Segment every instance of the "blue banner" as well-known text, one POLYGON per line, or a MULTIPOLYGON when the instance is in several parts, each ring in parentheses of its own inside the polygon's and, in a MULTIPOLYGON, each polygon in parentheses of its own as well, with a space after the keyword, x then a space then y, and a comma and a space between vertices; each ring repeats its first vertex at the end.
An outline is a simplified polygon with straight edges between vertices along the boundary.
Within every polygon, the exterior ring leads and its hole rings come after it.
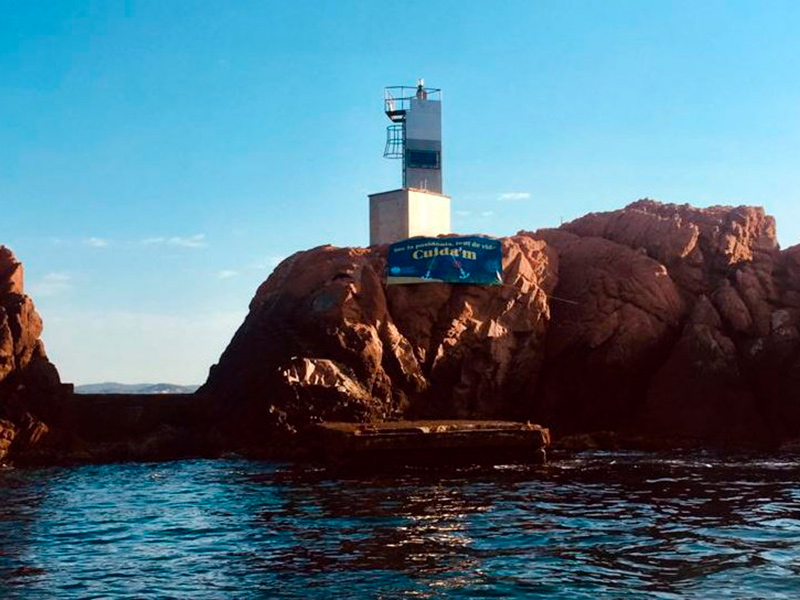
POLYGON ((502 283, 502 249, 500 240, 482 237, 473 236, 467 237, 433 238, 415 238, 391 244, 388 251, 387 270, 387 284, 403 284, 433 282, 438 282, 485 285, 497 285, 502 283))

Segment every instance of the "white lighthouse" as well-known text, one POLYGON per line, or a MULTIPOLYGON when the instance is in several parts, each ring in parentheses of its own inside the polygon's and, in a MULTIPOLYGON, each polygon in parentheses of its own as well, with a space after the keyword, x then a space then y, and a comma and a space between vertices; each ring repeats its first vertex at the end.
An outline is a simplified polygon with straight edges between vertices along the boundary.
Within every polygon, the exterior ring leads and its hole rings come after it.
POLYGON ((450 198, 442 193, 441 89, 425 87, 424 80, 420 79, 416 87, 400 86, 386 87, 384 94, 384 112, 393 123, 387 127, 387 138, 384 154, 385 158, 402 159, 402 188, 370 195, 370 244, 386 244, 417 236, 433 236, 450 233, 450 198))

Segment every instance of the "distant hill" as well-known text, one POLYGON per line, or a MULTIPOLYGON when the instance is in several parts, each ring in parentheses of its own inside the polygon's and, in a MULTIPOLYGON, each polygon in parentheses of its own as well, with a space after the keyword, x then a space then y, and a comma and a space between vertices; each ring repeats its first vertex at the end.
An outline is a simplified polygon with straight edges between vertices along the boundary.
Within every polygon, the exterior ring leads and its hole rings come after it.
POLYGON ((79 394, 157 394, 192 393, 198 389, 199 385, 181 385, 165 383, 157 383, 127 384, 112 382, 106 382, 102 383, 88 384, 75 386, 75 392, 79 394))

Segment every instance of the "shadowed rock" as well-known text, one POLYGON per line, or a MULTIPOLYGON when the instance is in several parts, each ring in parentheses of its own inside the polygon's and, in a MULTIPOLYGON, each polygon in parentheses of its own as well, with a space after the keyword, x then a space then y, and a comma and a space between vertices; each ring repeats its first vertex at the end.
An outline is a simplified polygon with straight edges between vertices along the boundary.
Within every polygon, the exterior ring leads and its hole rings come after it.
POLYGON ((605 445, 636 438, 653 448, 663 443, 728 444, 776 443, 800 435, 800 246, 779 250, 773 221, 760 207, 716 207, 703 209, 642 200, 616 211, 588 215, 559 227, 502 238, 503 284, 487 287, 438 283, 386 286, 386 247, 356 248, 319 247, 293 255, 281 263, 256 292, 248 314, 196 398, 166 400, 102 398, 59 400, 65 391, 40 342, 42 323, 23 287, 22 268, 7 249, 0 247, 0 453, 34 455, 50 443, 53 457, 82 454, 92 460, 196 454, 229 449, 285 451, 297 446, 308 426, 320 421, 373 422, 400 419, 529 419, 552 429, 556 443, 560 435, 602 433, 605 445))
POLYGON ((405 415, 474 418, 529 412, 544 353, 544 333, 550 316, 547 295, 556 283, 554 257, 543 242, 523 237, 503 239, 504 283, 497 287, 457 286, 438 283, 386 287, 384 274, 386 247, 365 249, 322 247, 298 253, 283 262, 255 294, 249 313, 200 392, 215 397, 221 421, 246 445, 270 444, 319 419, 346 421, 381 420, 405 415))
POLYGON ((558 284, 553 305, 553 318, 548 332, 545 373, 538 392, 539 405, 534 418, 550 424, 557 432, 567 432, 606 429, 635 428, 639 408, 653 373, 663 361, 678 334, 684 306, 676 286, 664 266, 640 252, 598 237, 581 237, 559 230, 544 230, 534 234, 555 249, 559 256, 558 284))
POLYGON ((713 207, 705 209, 641 200, 615 212, 591 214, 556 229, 525 232, 503 240, 504 285, 497 288, 440 284, 385 286, 385 247, 365 249, 323 247, 293 255, 259 288, 248 316, 201 391, 214 397, 220 420, 251 441, 288 434, 317 419, 374 420, 408 417, 533 419, 560 434, 599 431, 729 443, 763 442, 800 434, 800 357, 798 350, 800 307, 800 249, 778 250, 774 220, 757 207, 713 207))
POLYGON ((56 416, 58 399, 62 397, 63 391, 57 371, 47 357, 40 337, 42 332, 42 321, 35 309, 32 300, 24 294, 23 268, 10 250, 0 245, 0 461, 9 453, 21 451, 46 441, 51 430, 47 423, 56 416))
POLYGON ((549 340, 544 385, 540 391, 543 423, 560 422, 567 431, 587 431, 593 428, 731 442, 774 441, 798 433, 798 359, 796 299, 800 275, 797 249, 779 252, 773 219, 757 207, 711 207, 706 209, 641 200, 619 211, 587 215, 563 226, 559 232, 537 232, 559 250, 560 264, 572 265, 571 272, 562 267, 556 296, 572 296, 576 285, 584 294, 579 306, 555 309, 549 340), (604 261, 605 275, 595 276, 600 250, 580 253, 562 230, 580 237, 583 244, 596 244, 600 239, 639 253, 641 258, 619 256, 615 265, 604 261), (563 358, 560 352, 564 330, 584 327, 584 337, 573 344, 571 357, 563 358), (646 257, 660 263, 659 284, 640 285, 648 269, 635 269, 646 257), (618 342, 607 331, 623 327, 630 335, 618 342), (628 357, 616 363, 609 358, 617 345, 628 357), (620 299, 620 282, 639 289, 620 299), (570 386, 569 371, 583 375, 570 386), (585 409, 587 401, 597 405, 595 412, 585 409))

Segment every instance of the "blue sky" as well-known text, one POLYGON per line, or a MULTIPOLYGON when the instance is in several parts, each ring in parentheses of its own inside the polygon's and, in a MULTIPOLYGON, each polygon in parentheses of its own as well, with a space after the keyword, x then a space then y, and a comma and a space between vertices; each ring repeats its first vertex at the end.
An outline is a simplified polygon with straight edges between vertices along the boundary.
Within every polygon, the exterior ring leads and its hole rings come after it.
POLYGON ((453 196, 455 230, 500 235, 557 224, 588 212, 615 209, 642 197, 701 205, 739 203, 764 205, 777 219, 782 246, 800 243, 800 3, 775 1, 421 2, 210 2, 206 1, 60 2, 0 0, 0 242, 12 247, 25 264, 27 288, 44 319, 46 348, 66 380, 81 383, 103 380, 201 382, 243 318, 254 290, 283 256, 319 244, 364 245, 368 239, 366 194, 399 186, 399 163, 381 158, 386 121, 381 103, 383 85, 409 85, 423 75, 428 85, 443 88, 445 191, 453 196))

